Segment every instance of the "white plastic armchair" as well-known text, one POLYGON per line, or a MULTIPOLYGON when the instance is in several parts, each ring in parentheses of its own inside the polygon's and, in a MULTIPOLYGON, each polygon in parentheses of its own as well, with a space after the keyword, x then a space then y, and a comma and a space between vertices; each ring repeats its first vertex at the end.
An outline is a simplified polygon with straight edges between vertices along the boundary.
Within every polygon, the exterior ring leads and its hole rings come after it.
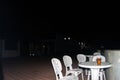
POLYGON ((55 72, 56 80, 78 80, 78 77, 73 75, 67 75, 63 76, 62 69, 62 65, 60 60, 56 58, 52 58, 51 60, 54 71, 55 72))
POLYGON ((66 75, 71 74, 76 75, 74 76, 78 76, 80 73, 82 77, 82 80, 84 80, 83 71, 82 69, 78 68, 73 68, 72 64, 73 64, 72 58, 68 55, 64 55, 63 57, 63 61, 66 69, 66 75))

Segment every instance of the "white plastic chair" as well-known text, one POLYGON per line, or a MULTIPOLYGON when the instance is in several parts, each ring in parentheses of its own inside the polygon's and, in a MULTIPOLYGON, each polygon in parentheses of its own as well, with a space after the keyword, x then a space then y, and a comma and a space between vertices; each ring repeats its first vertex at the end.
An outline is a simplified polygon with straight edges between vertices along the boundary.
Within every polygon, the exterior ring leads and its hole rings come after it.
POLYGON ((62 65, 60 60, 56 58, 52 58, 51 60, 54 71, 55 72, 56 80, 78 80, 78 77, 74 75, 67 75, 63 76, 62 69, 62 65))
MULTIPOLYGON (((86 62, 86 55, 82 54, 77 54, 77 59, 79 63, 84 62, 86 62)), ((85 69, 85 75, 89 74, 88 73, 88 69, 85 69)))
POLYGON ((77 59, 79 63, 84 62, 86 62, 86 56, 83 54, 77 54, 77 59))
POLYGON ((63 56, 63 60, 66 70, 66 75, 71 74, 76 75, 74 76, 78 76, 80 73, 82 77, 82 80, 84 80, 83 71, 83 69, 77 68, 73 68, 72 66, 72 62, 73 62, 71 57, 69 55, 65 55, 63 56))
MULTIPOLYGON (((96 62, 97 58, 101 58, 101 62, 105 62, 106 60, 106 58, 102 55, 95 55, 97 56, 93 56, 93 62, 96 62)), ((100 69, 99 74, 100 80, 106 80, 105 72, 104 69, 100 69)), ((87 80, 91 79, 90 78, 90 76, 91 74, 89 70, 88 75, 88 79, 87 80)))
POLYGON ((94 56, 99 55, 101 55, 101 53, 99 52, 94 52, 93 54, 94 56))

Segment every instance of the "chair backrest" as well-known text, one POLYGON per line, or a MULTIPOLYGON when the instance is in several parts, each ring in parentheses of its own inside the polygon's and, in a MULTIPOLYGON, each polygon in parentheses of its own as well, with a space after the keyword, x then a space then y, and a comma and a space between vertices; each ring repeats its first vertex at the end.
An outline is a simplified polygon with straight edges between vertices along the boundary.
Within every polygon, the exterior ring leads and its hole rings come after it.
POLYGON ((105 62, 106 60, 105 56, 101 55, 95 55, 97 56, 93 56, 93 61, 96 61, 98 59, 96 58, 101 58, 101 62, 105 62))
POLYGON ((94 52, 93 55, 101 55, 101 53, 99 52, 94 52))
POLYGON ((79 63, 84 62, 86 62, 86 56, 83 54, 77 54, 77 59, 79 63))
POLYGON ((56 80, 58 80, 62 78, 63 78, 62 69, 62 65, 60 60, 56 58, 52 58, 51 60, 54 71, 55 72, 56 80))
POLYGON ((63 57, 63 61, 66 68, 66 71, 71 70, 73 69, 72 64, 72 58, 68 55, 64 55, 63 57))

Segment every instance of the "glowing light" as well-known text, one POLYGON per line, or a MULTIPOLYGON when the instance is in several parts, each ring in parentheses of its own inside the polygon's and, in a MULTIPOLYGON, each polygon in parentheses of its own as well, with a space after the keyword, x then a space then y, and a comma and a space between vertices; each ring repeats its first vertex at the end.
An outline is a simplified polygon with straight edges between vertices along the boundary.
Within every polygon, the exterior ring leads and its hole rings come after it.
POLYGON ((64 40, 68 39, 66 38, 65 36, 64 40))
POLYGON ((72 38, 68 37, 68 41, 69 40, 72 38))

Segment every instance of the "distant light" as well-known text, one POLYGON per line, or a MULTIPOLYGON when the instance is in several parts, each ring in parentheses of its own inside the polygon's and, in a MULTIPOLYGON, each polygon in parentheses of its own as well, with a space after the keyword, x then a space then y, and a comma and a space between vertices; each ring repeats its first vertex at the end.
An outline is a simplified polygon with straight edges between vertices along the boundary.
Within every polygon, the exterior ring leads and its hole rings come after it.
POLYGON ((32 55, 33 56, 35 56, 34 52, 32 55))
POLYGON ((69 40, 72 38, 68 37, 68 41, 69 40))
POLYGON ((78 42, 79 45, 82 43, 78 42))
POLYGON ((29 56, 33 55, 31 54, 30 52, 29 56))
POLYGON ((83 41, 82 43, 81 41, 81 45, 84 45, 83 41))
POLYGON ((65 40, 68 38, 64 37, 64 41, 65 40))
POLYGON ((33 53, 31 54, 28 55, 30 56, 35 56, 35 54, 33 53))

